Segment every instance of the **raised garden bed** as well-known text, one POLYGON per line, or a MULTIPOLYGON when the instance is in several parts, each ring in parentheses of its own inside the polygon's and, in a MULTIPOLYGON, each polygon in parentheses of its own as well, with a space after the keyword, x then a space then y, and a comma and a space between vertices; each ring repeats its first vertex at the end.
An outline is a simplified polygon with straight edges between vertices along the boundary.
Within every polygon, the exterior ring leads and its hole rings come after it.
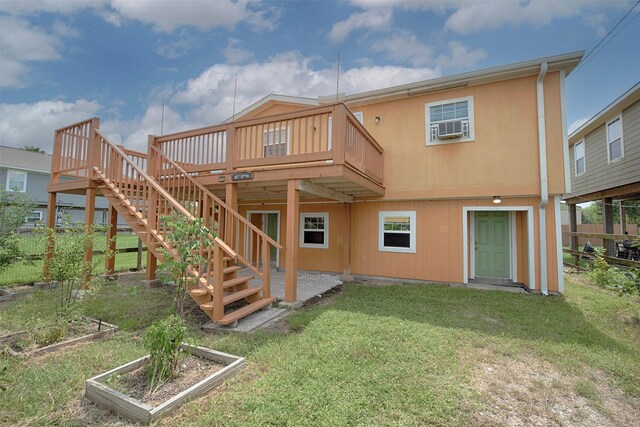
MULTIPOLYGON (((71 346, 104 338, 111 335, 117 331, 118 327, 105 322, 87 317, 85 321, 71 328, 75 335, 64 340, 40 347, 32 348, 28 346, 24 342, 29 333, 28 331, 21 331, 0 337, 0 348, 5 347, 8 354, 12 356, 23 357, 30 357, 62 350, 63 349, 71 346)), ((41 328, 38 330, 46 330, 46 328, 41 328)))
POLYGON ((148 423, 175 409, 186 401, 203 395, 219 384, 226 378, 236 373, 245 364, 245 359, 240 357, 197 346, 182 343, 182 348, 187 354, 187 359, 180 364, 183 365, 182 373, 163 385, 152 395, 147 395, 141 381, 143 374, 143 368, 150 356, 143 357, 90 379, 86 381, 86 397, 95 403, 113 411, 134 422, 148 423), (203 375, 207 375, 202 379, 198 380, 203 375), (126 389, 127 394, 123 393, 126 389))

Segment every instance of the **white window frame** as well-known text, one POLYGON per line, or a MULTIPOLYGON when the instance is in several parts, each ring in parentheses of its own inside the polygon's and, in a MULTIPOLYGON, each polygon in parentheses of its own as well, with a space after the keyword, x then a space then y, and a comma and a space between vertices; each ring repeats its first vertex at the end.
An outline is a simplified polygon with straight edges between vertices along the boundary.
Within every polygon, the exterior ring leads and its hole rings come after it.
POLYGON ((30 214, 26 217, 25 218, 25 223, 39 222, 42 221, 42 217, 43 217, 42 211, 34 210, 30 212, 30 214), (33 218, 37 218, 38 219, 30 220, 33 218))
POLYGON ((328 212, 306 212, 300 214, 300 230, 299 247, 305 248, 328 249, 329 245, 329 216, 328 212), (320 244, 304 243, 304 235, 305 231, 321 231, 319 230, 305 230, 305 218, 320 218, 320 217, 324 219, 325 226, 323 231, 324 233, 324 243, 320 244))
POLYGON ((461 142, 470 142, 475 141, 474 103, 474 97, 472 96, 457 98, 438 101, 425 104, 425 146, 443 145, 461 142), (468 135, 469 136, 444 140, 431 140, 432 135, 431 128, 432 125, 430 111, 431 107, 459 102, 462 102, 467 100, 468 120, 468 135))
POLYGON ((379 245, 378 250, 382 252, 416 253, 416 211, 379 211, 379 221, 378 225, 379 231, 379 245), (384 229, 385 217, 396 217, 398 216, 403 217, 409 217, 410 228, 409 233, 396 231, 385 231, 384 229), (384 233, 395 233, 410 234, 410 246, 407 248, 384 246, 384 233))
POLYGON ((607 144, 606 148, 607 152, 608 163, 613 163, 618 161, 624 159, 624 144, 622 115, 621 114, 606 123, 605 130, 607 144), (621 156, 615 159, 611 159, 610 154, 610 146, 611 142, 609 138, 609 125, 615 122, 617 119, 620 124, 620 138, 621 152, 621 156))
POLYGON ((574 174, 576 177, 584 175, 586 172, 586 148, 585 141, 584 139, 574 145, 574 174), (578 146, 579 146, 582 145, 582 149, 583 153, 582 152, 583 166, 583 171, 580 173, 578 173, 578 161, 579 159, 577 155, 578 146))
MULTIPOLYGON (((290 155, 290 131, 288 125, 287 127, 269 128, 263 128, 263 158, 283 157, 282 155, 272 156, 266 156, 266 150, 268 146, 275 146, 275 134, 277 133, 281 135, 283 130, 286 131, 284 144, 285 144, 285 155, 290 155), (268 136, 271 132, 274 134, 274 143, 269 145, 269 140, 268 136)), ((283 145, 280 143, 276 145, 283 145)))
POLYGON ((7 170, 6 181, 6 190, 9 191, 16 191, 15 188, 17 187, 11 187, 10 184, 11 179, 10 178, 11 174, 13 174, 20 175, 24 177, 22 189, 18 189, 17 192, 26 192, 27 184, 27 172, 18 170, 9 169, 7 170))

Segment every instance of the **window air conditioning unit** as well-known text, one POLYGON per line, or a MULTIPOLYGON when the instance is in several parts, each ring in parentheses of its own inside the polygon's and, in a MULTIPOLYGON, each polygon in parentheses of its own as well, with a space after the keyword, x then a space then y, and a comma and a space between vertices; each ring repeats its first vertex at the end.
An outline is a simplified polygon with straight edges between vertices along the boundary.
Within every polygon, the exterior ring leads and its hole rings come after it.
POLYGON ((437 124, 438 128, 437 133, 438 139, 450 139, 459 138, 463 136, 466 125, 462 120, 456 120, 437 124))

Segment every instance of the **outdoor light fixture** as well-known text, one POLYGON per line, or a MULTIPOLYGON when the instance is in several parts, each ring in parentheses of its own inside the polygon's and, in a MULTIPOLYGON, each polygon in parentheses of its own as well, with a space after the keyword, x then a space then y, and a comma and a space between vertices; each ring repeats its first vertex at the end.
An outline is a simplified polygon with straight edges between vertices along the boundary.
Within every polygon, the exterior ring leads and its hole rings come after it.
POLYGON ((501 202, 501 197, 499 196, 493 196, 493 203, 496 204, 500 204, 501 202))
POLYGON ((380 123, 381 119, 379 116, 376 116, 375 119, 375 123, 378 124, 380 123))

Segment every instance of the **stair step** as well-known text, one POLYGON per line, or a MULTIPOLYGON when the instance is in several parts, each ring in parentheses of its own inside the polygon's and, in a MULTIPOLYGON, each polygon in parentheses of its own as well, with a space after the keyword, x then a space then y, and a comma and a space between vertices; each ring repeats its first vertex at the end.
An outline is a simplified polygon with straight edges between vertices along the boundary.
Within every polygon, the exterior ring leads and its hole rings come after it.
POLYGON ((236 278, 225 281, 224 281, 223 285, 223 289, 227 289, 231 287, 237 286, 247 282, 254 278, 254 276, 242 276, 236 278))
MULTIPOLYGON (((232 267, 228 267, 224 268, 223 273, 224 275, 229 274, 237 271, 242 269, 244 267, 240 266, 230 266, 232 267)), ((208 271, 204 273, 201 276, 205 278, 210 276, 211 273, 213 273, 213 271, 208 271)))
POLYGON ((274 296, 269 298, 264 298, 260 300, 245 306, 237 310, 231 312, 226 315, 221 319, 215 322, 222 325, 226 325, 230 324, 247 316, 250 314, 263 308, 275 301, 276 299, 274 296))
POLYGON ((261 291, 262 287, 249 287, 249 288, 236 292, 232 293, 228 295, 223 298, 223 306, 239 300, 243 299, 252 295, 257 294, 261 291))
POLYGON ((189 291, 190 295, 195 297, 208 295, 209 293, 210 292, 206 289, 199 288, 197 289, 193 289, 189 291))

